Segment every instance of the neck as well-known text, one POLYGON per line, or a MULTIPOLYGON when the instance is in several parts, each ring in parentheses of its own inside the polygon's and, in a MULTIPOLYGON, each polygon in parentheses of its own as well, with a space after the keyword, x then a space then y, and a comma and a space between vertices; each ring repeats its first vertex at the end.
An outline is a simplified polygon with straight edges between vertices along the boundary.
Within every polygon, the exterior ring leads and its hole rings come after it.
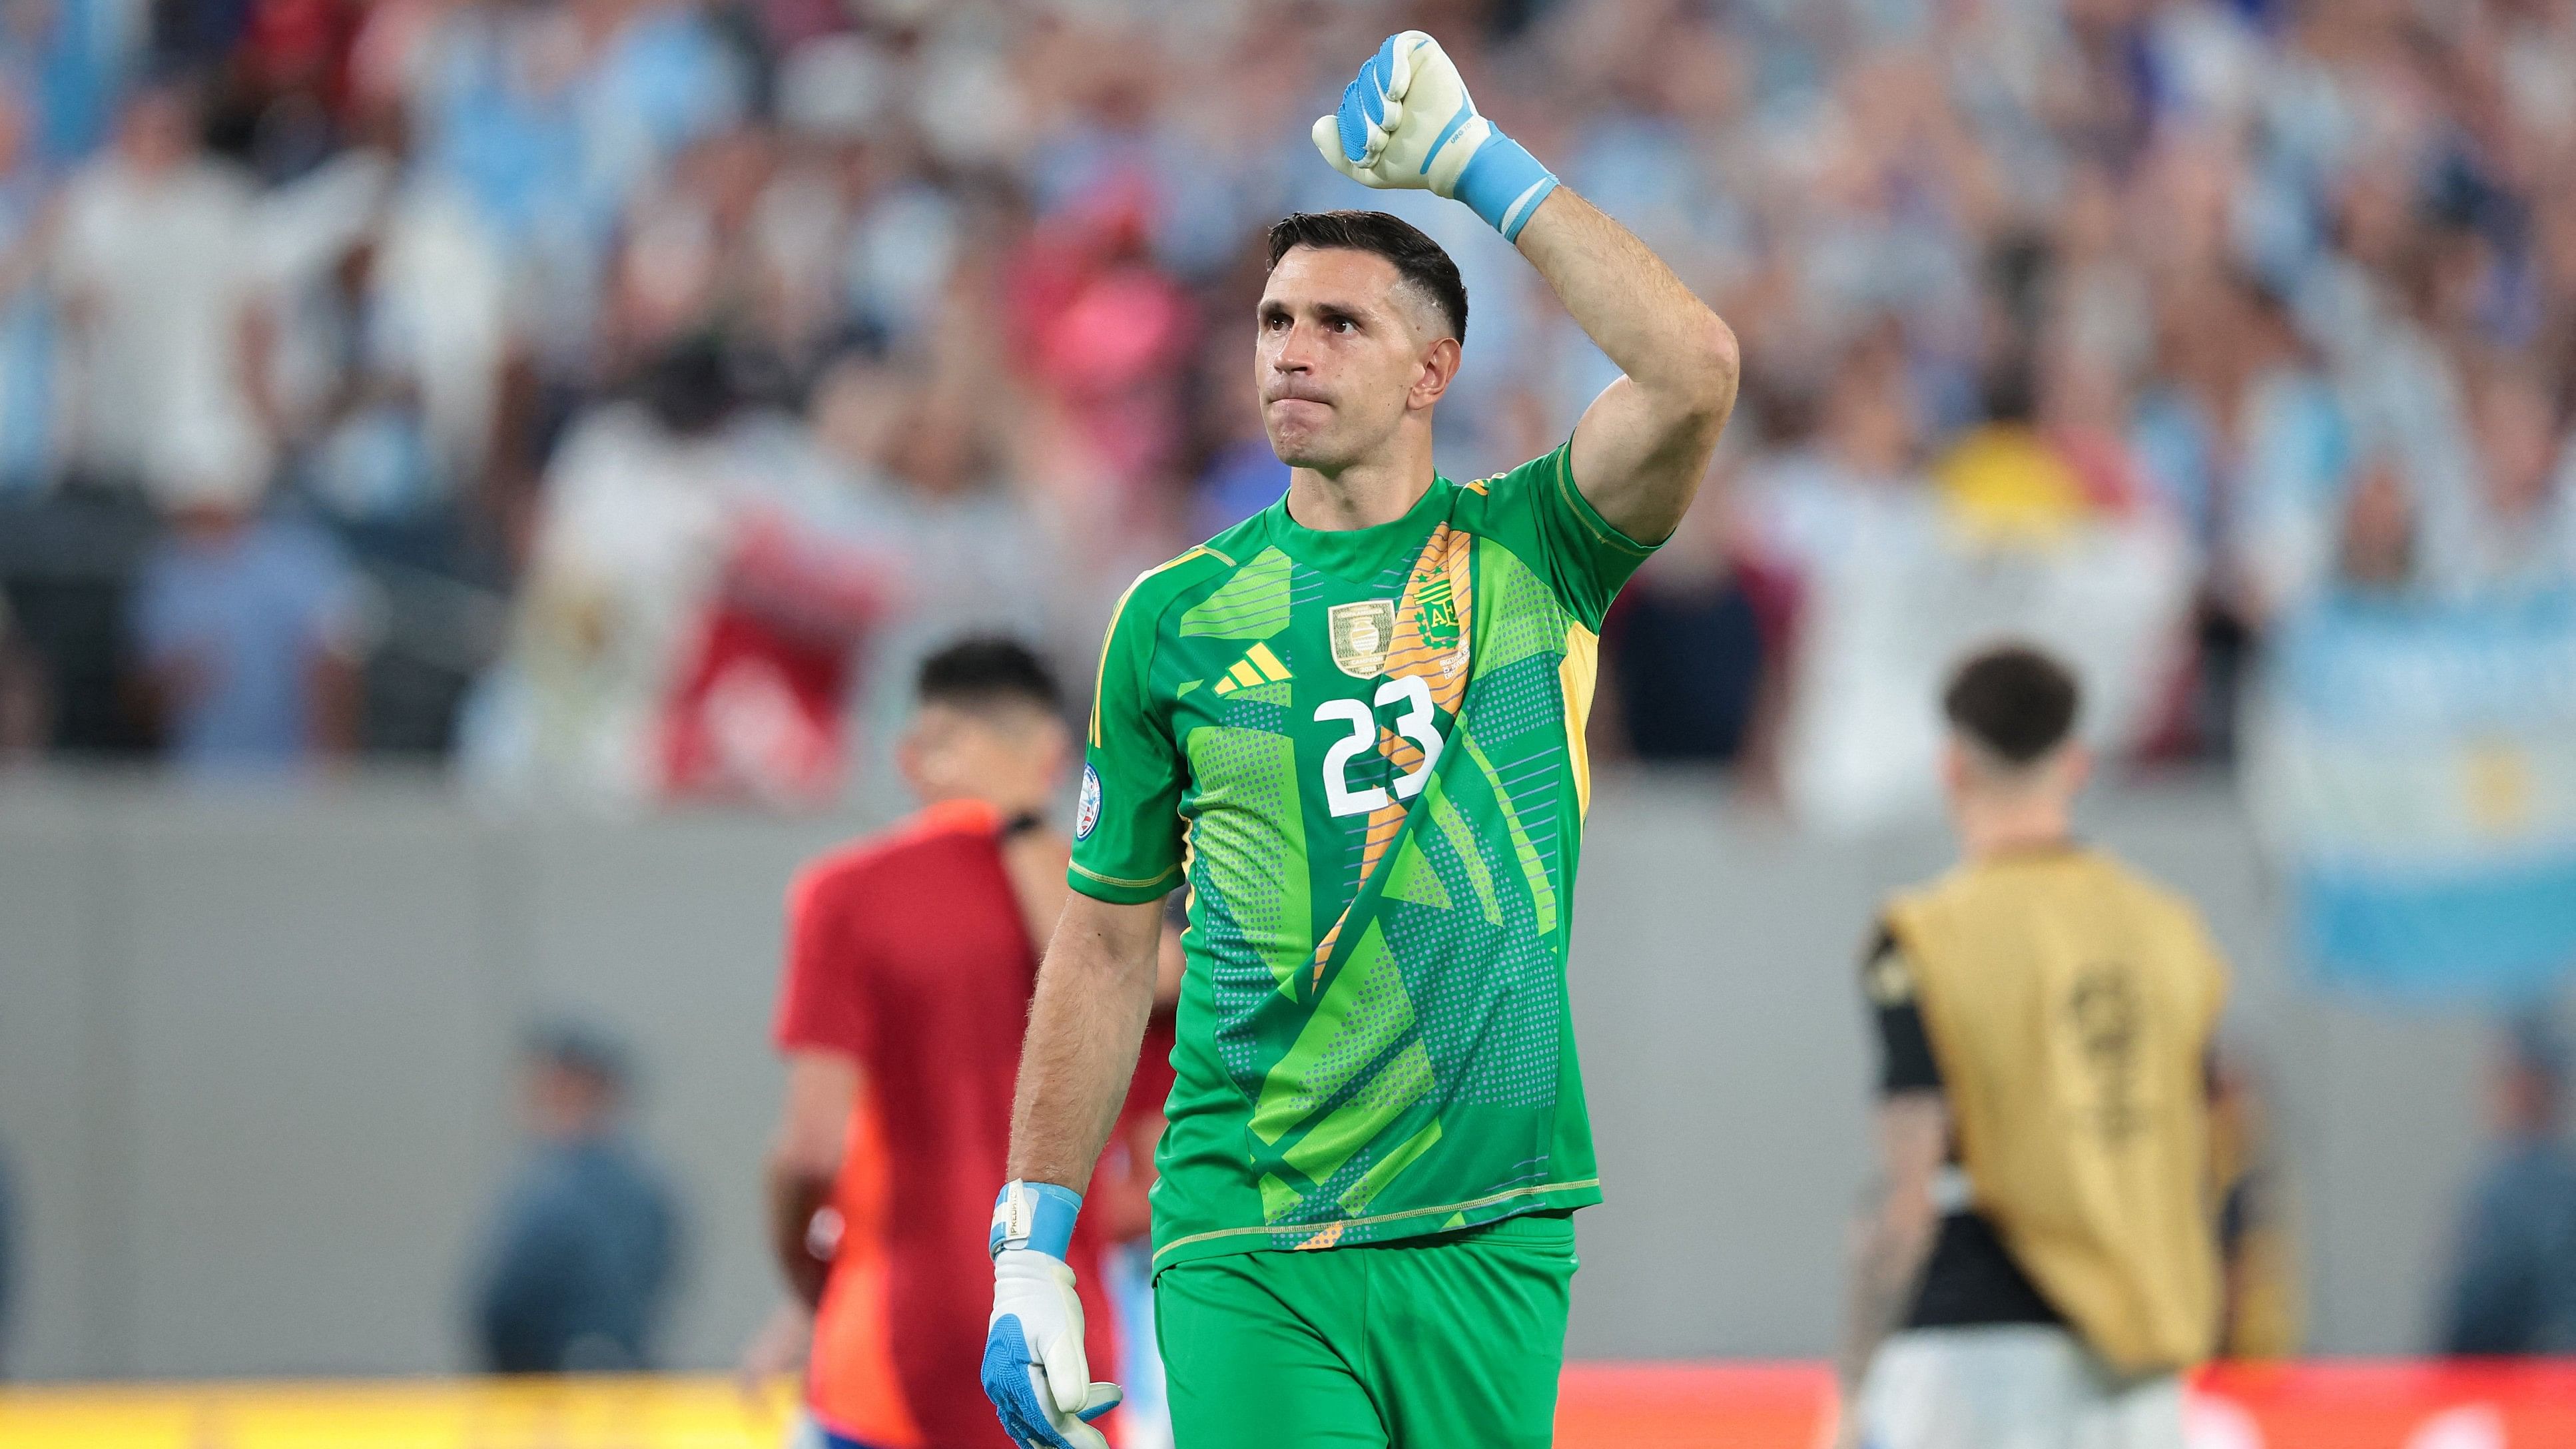
POLYGON ((1291 518, 1304 528, 1322 531, 1354 530, 1393 522, 1403 517, 1430 490, 1435 477, 1428 426, 1404 428, 1382 456, 1331 468, 1292 467, 1287 505, 1291 518))
POLYGON ((1957 823, 1964 854, 1971 863, 1984 863, 2012 855, 2064 847, 2072 842, 2071 815, 2065 802, 2052 797, 2040 796, 1963 802, 1957 812, 1957 823))
POLYGON ((1045 818, 1052 805, 1052 799, 1043 795, 1033 796, 1028 792, 1007 790, 959 790, 937 791, 916 789, 917 794, 926 809, 963 801, 979 803, 988 807, 1005 823, 1032 814, 1045 818))

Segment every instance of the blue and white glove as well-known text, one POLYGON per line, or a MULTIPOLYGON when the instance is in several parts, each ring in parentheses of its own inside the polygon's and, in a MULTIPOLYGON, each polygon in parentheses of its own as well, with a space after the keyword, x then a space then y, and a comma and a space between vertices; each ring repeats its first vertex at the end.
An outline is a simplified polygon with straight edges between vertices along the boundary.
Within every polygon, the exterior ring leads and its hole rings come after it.
POLYGON ((1453 62, 1429 34, 1408 30, 1388 38, 1345 91, 1336 114, 1317 119, 1311 136, 1327 161, 1350 178, 1375 189, 1427 189, 1465 204, 1512 241, 1559 179, 1478 113, 1453 62))
POLYGON ((995 1204, 989 1241, 997 1285, 981 1373, 983 1386, 1009 1436, 1023 1449, 1108 1449, 1105 1437, 1091 1423, 1119 1404, 1123 1394, 1116 1384, 1089 1381, 1084 1341, 1084 1319, 1073 1272, 1065 1259, 1081 1200, 1080 1195, 1054 1184, 1013 1181, 1003 1188, 995 1204))

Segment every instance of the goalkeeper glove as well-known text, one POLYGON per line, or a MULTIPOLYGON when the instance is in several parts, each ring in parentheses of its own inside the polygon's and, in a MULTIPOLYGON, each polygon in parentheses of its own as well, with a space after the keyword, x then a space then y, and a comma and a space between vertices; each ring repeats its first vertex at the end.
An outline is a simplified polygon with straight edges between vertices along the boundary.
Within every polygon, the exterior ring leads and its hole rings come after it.
POLYGON ((1023 1449, 1107 1449, 1107 1440, 1091 1423, 1121 1402, 1116 1384, 1090 1382, 1084 1345, 1084 1320, 1073 1271, 1064 1260, 1082 1198, 1077 1193, 1053 1184, 1013 1181, 1004 1187, 996 1201, 989 1240, 997 1285, 981 1373, 983 1386, 1011 1439, 1023 1449))
POLYGON ((1376 189, 1423 189, 1463 202, 1511 241, 1559 181, 1543 165, 1478 114, 1453 62, 1429 34, 1408 30, 1387 39, 1346 90, 1336 113, 1316 120, 1311 137, 1328 162, 1350 178, 1376 189))

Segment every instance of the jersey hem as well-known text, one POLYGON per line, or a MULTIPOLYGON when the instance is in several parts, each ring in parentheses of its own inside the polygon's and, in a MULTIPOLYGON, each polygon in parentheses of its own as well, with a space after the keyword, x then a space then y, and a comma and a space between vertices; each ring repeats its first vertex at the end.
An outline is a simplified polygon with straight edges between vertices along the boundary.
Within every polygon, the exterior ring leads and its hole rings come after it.
POLYGON ((1320 1223, 1278 1227, 1263 1225, 1214 1229, 1178 1238, 1156 1249, 1150 1265, 1153 1271, 1200 1259, 1263 1251, 1301 1251, 1297 1244, 1280 1240, 1297 1234, 1308 1238, 1339 1225, 1379 1228, 1366 1242, 1336 1246, 1374 1246, 1489 1224, 1533 1212, 1568 1210, 1601 1203, 1600 1179, 1596 1177, 1516 1189, 1466 1201, 1320 1223), (1447 1218, 1479 1214, 1505 1204, 1504 1210, 1470 1218, 1468 1222, 1453 1225, 1447 1218))

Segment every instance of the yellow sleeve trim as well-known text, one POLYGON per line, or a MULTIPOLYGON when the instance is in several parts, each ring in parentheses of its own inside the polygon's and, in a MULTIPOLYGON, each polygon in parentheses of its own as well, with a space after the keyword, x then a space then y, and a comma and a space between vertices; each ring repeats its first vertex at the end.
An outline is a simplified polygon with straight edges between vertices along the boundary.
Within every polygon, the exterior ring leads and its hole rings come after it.
POLYGON ((1104 636, 1095 678, 1095 690, 1087 735, 1088 743, 1095 746, 1103 743, 1099 701, 1105 686, 1105 675, 1111 643, 1125 608, 1135 592, 1148 579, 1202 556, 1213 557, 1231 568, 1237 566, 1236 561, 1219 551, 1201 544, 1168 561, 1140 573, 1121 594, 1113 608, 1104 636))
POLYGON ((1555 471, 1560 493, 1579 522, 1602 543, 1642 558, 1653 554, 1661 544, 1641 543, 1628 537, 1599 513, 1572 478, 1570 458, 1571 438, 1554 455, 1555 471))
POLYGON ((1177 862, 1152 878, 1139 880, 1116 877, 1094 871, 1076 862, 1068 862, 1070 869, 1088 879, 1104 885, 1124 889, 1148 889, 1174 877, 1181 868, 1177 862))

